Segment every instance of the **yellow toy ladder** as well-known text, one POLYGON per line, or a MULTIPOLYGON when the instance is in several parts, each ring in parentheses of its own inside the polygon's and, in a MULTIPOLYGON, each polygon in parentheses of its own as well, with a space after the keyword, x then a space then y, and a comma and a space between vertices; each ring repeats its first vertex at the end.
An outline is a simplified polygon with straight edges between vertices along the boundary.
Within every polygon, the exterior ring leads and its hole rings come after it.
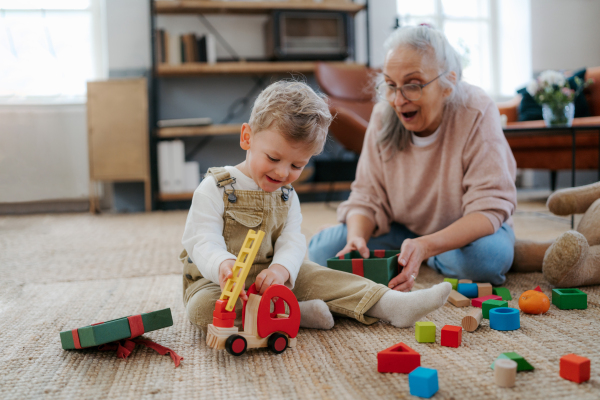
POLYGON ((228 279, 219 300, 228 300, 226 307, 226 311, 232 311, 238 298, 242 288, 244 287, 245 281, 263 239, 265 232, 259 230, 258 233, 253 230, 249 230, 234 266, 232 270, 232 278, 228 279))

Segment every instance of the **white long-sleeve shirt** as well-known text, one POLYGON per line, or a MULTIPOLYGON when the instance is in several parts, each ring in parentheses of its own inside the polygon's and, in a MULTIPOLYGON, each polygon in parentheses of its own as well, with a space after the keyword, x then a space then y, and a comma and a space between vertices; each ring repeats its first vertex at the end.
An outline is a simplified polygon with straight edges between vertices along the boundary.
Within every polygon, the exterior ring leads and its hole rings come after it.
MULTIPOLYGON (((235 255, 227 251, 227 247, 223 235, 224 222, 223 218, 225 206, 223 200, 224 188, 217 188, 215 178, 208 174, 194 192, 192 203, 187 219, 182 240, 182 244, 202 275, 213 282, 218 283, 219 267, 222 262, 229 259, 236 259, 235 255)), ((291 202, 284 228, 275 243, 272 264, 279 264, 285 267, 290 274, 290 278, 284 285, 293 288, 307 249, 305 236, 301 232, 302 217, 299 200, 295 191, 291 191, 289 201, 291 202)), ((224 167, 236 181, 234 185, 236 190, 251 190, 262 191, 258 185, 249 177, 236 168, 231 166, 224 167)), ((231 188, 227 185, 226 189, 230 192, 231 188)))

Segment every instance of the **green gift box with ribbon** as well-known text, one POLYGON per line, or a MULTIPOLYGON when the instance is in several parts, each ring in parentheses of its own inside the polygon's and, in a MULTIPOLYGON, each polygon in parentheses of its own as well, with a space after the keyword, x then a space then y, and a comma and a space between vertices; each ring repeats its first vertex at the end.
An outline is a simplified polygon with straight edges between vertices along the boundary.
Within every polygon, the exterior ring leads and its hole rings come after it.
POLYGON ((60 336, 63 350, 78 349, 97 346, 108 343, 124 339, 134 338, 140 336, 145 333, 174 325, 170 308, 165 309, 133 316, 125 317, 105 322, 97 323, 91 325, 76 329, 60 332, 60 336))
POLYGON ((352 251, 343 256, 327 259, 327 266, 328 268, 358 275, 387 286, 390 280, 399 274, 402 268, 398 263, 399 250, 375 250, 370 252, 370 257, 366 259, 362 257, 358 251, 352 251))

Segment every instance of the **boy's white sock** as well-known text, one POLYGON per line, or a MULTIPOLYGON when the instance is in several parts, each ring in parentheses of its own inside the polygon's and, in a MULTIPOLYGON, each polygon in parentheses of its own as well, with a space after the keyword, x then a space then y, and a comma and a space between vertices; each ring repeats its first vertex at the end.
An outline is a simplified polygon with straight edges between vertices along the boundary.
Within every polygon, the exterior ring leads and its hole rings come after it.
POLYGON ((325 302, 319 299, 304 301, 299 302, 299 304, 301 315, 300 327, 304 328, 325 329, 331 329, 334 325, 334 318, 325 302))
POLYGON ((413 326, 420 318, 444 305, 452 289, 452 285, 448 282, 444 282, 431 287, 431 288, 408 293, 391 290, 387 291, 375 305, 365 313, 368 315, 389 322, 393 325, 401 328, 413 326))

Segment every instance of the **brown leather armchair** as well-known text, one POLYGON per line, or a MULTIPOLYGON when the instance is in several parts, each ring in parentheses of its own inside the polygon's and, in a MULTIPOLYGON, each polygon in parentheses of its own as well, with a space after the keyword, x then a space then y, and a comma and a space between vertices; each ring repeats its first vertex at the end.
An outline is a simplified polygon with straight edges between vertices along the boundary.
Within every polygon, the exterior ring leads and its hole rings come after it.
MULTIPOLYGON (((546 169, 551 171, 552 191, 555 187, 556 175, 557 170, 572 169, 572 138, 568 135, 551 135, 531 136, 523 135, 524 131, 506 131, 507 140, 513 152, 519 168, 546 169)), ((598 146, 600 133, 598 131, 582 130, 576 132, 576 169, 598 169, 598 146)), ((584 92, 592 117, 575 118, 572 126, 600 126, 600 67, 587 68, 585 79, 594 79, 595 83, 586 88, 584 92)), ((518 107, 522 98, 518 96, 505 103, 498 103, 500 114, 506 115, 508 121, 507 128, 540 128, 545 126, 543 121, 518 121, 518 107)))
POLYGON ((375 80, 378 70, 371 69, 364 66, 325 63, 319 61, 315 73, 316 79, 323 92, 329 96, 329 107, 331 112, 335 117, 330 127, 330 133, 347 149, 357 154, 361 152, 364 138, 371 114, 376 101, 375 80))

